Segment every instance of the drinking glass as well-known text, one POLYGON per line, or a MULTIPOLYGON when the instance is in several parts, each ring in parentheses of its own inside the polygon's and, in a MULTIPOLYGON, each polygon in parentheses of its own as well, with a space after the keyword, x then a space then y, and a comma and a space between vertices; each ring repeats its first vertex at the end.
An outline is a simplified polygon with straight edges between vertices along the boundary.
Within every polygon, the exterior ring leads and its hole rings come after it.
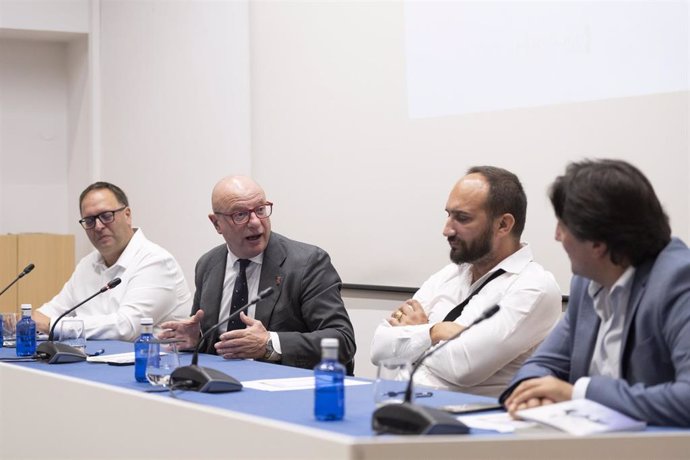
POLYGON ((84 353, 86 349, 86 343, 84 323, 83 320, 71 318, 65 318, 60 323, 60 333, 59 338, 60 342, 78 349, 84 353))
POLYGON ((376 381, 374 387, 374 399, 377 406, 393 403, 401 403, 404 399, 407 386, 410 379, 411 368, 411 364, 408 360, 399 358, 390 358, 379 361, 376 381))
POLYGON ((175 343, 162 343, 155 341, 149 344, 147 357, 146 378, 152 385, 165 388, 169 386, 171 373, 179 366, 179 357, 175 343))
POLYGON ((6 347, 12 348, 16 347, 16 325, 18 317, 17 313, 11 312, 5 312, 1 314, 2 318, 2 328, 3 346, 6 347))

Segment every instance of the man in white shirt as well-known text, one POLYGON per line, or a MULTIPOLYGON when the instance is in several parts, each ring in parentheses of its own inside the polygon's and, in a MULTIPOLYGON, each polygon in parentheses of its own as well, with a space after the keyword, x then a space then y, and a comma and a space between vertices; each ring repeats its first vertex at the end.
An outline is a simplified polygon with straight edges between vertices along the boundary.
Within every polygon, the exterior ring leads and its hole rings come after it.
POLYGON ((106 182, 97 182, 87 187, 80 195, 80 222, 95 250, 80 260, 74 272, 61 291, 56 296, 32 314, 39 331, 47 333, 58 316, 93 294, 117 276, 122 280, 120 285, 101 294, 74 311, 76 317, 83 320, 87 339, 112 339, 134 341, 141 333, 140 321, 142 317, 153 317, 155 328, 165 321, 184 318, 189 308, 191 295, 181 269, 174 257, 164 249, 148 240, 141 229, 132 228, 132 215, 126 194, 118 187, 106 182))
POLYGON ((561 293, 552 275, 534 261, 529 246, 519 243, 526 217, 526 197, 518 178, 513 174, 501 168, 483 166, 472 168, 452 189, 446 207, 448 216, 443 233, 450 245, 450 264, 429 278, 411 299, 402 304, 376 329, 370 355, 374 364, 388 358, 405 358, 414 362, 433 346, 463 330, 487 309, 497 304, 501 307, 497 314, 468 331, 423 362, 415 375, 416 384, 497 397, 520 366, 557 322, 561 311, 561 293))

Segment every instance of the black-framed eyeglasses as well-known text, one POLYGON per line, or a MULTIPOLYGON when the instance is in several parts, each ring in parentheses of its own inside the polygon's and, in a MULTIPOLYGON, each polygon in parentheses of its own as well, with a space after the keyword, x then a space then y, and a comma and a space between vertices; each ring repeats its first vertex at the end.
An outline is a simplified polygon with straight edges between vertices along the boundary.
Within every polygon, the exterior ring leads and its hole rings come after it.
POLYGON ((115 213, 123 210, 127 208, 127 206, 124 206, 118 209, 110 211, 105 211, 97 215, 84 217, 78 221, 84 229, 91 229, 95 227, 96 223, 96 219, 100 220, 103 225, 108 224, 113 222, 115 218, 115 213))
POLYGON ((267 202, 252 209, 244 210, 231 213, 226 213, 215 211, 214 210, 214 214, 224 216, 230 217, 234 223, 238 225, 243 224, 249 221, 252 212, 260 219, 265 219, 269 217, 272 213, 272 209, 273 203, 267 202))

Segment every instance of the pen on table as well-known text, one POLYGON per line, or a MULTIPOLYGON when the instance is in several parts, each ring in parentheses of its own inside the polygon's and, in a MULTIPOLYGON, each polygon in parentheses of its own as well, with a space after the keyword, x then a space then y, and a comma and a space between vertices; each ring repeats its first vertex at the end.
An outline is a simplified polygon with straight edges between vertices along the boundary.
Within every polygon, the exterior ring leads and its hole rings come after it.
POLYGON ((104 349, 100 349, 94 352, 95 353, 88 354, 89 357, 93 357, 98 356, 106 352, 105 351, 104 349))
MULTIPOLYGON (((413 397, 420 398, 429 397, 433 396, 433 392, 429 391, 425 392, 416 392, 413 397)), ((406 392, 402 391, 390 391, 385 393, 385 395, 389 397, 393 397, 404 394, 406 392)))

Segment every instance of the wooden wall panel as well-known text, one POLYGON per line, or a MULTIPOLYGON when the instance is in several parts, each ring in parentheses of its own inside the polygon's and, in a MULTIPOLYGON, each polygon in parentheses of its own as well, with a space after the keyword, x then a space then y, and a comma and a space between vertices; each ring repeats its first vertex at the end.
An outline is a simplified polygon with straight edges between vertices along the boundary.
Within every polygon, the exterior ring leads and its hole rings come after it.
POLYGON ((61 235, 36 233, 18 235, 17 271, 21 270, 30 263, 35 263, 35 268, 32 273, 21 280, 18 286, 17 300, 18 304, 29 303, 36 309, 57 294, 74 270, 75 264, 74 235, 61 235))

